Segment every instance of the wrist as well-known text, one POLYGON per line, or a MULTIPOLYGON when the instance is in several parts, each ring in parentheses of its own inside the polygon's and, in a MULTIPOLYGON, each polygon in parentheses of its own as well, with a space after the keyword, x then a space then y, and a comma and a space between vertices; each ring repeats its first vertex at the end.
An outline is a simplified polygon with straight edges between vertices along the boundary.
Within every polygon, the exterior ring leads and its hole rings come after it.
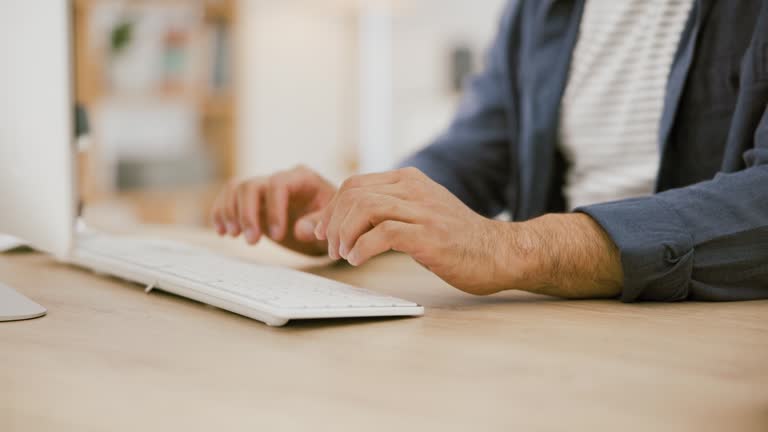
POLYGON ((571 298, 598 297, 612 297, 619 294, 622 284, 623 275, 619 253, 613 242, 600 226, 589 215, 578 213, 572 214, 549 214, 529 221, 518 223, 508 223, 506 241, 509 256, 503 258, 506 262, 516 264, 508 267, 513 273, 507 272, 507 289, 516 289, 571 298))
POLYGON ((497 244, 493 249, 493 255, 490 260, 493 264, 493 284, 496 291, 515 290, 534 291, 536 286, 542 283, 541 270, 546 267, 545 260, 539 255, 544 242, 536 229, 527 222, 506 222, 493 220, 494 231, 493 236, 497 244))

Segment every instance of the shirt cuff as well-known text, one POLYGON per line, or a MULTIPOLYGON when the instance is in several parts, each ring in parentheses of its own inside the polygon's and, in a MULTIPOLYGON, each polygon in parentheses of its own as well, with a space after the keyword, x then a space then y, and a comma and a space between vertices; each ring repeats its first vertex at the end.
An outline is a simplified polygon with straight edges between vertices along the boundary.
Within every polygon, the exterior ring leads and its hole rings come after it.
POLYGON ((687 298, 692 276, 694 256, 694 245, 692 236, 687 232, 675 211, 665 206, 658 198, 651 196, 580 207, 575 210, 591 216, 609 235, 619 249, 624 276, 621 300, 625 302, 644 301, 679 301, 687 298))

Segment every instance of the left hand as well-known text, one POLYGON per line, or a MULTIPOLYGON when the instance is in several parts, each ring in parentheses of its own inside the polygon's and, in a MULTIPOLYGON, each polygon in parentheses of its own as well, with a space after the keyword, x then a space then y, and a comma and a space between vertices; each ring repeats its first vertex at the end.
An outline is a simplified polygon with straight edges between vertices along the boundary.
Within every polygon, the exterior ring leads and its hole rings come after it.
POLYGON ((488 219, 474 212, 446 189, 415 168, 406 168, 384 173, 356 176, 346 180, 323 212, 315 232, 318 239, 327 240, 329 256, 334 259, 345 258, 353 265, 357 266, 388 250, 404 252, 454 287, 473 294, 491 294, 511 287, 516 283, 509 278, 526 274, 524 254, 511 254, 503 239, 509 236, 509 224, 488 219))

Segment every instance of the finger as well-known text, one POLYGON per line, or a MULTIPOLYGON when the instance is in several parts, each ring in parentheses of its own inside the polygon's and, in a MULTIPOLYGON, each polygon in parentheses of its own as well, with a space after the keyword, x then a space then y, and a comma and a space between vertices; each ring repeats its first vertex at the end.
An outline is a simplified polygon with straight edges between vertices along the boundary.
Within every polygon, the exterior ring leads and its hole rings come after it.
MULTIPOLYGON (((339 215, 338 236, 338 253, 342 258, 346 258, 348 253, 352 248, 359 237, 377 225, 387 220, 391 220, 409 223, 416 223, 421 219, 417 207, 408 202, 389 195, 372 194, 356 201, 344 215, 339 215)), ((338 216, 334 215, 331 220, 329 227, 334 225, 333 220, 338 216)))
POLYGON ((360 218, 354 227, 355 237, 378 223, 388 218, 403 220, 399 217, 406 217, 405 221, 411 222, 411 214, 398 216, 395 210, 387 209, 402 201, 407 200, 411 194, 405 187, 406 183, 399 183, 395 184, 378 184, 348 189, 338 194, 335 200, 324 210, 324 214, 330 213, 331 215, 325 223, 325 231, 324 235, 328 245, 328 253, 331 258, 337 259, 344 257, 355 241, 342 243, 340 237, 341 231, 345 224, 345 219, 350 212, 358 214, 360 218))
POLYGON ((421 240, 421 227, 417 225, 398 221, 385 221, 375 227, 361 236, 359 238, 350 252, 347 259, 349 263, 354 266, 358 266, 366 262, 373 257, 382 253, 392 250, 408 253, 410 256, 416 252, 421 240))
POLYGON ((298 240, 304 242, 309 242, 317 240, 314 234, 315 228, 321 216, 321 211, 316 211, 303 217, 297 221, 294 227, 294 237, 298 240))
POLYGON ((333 188, 327 181, 315 172, 308 168, 302 165, 300 165, 286 172, 286 182, 289 187, 289 194, 306 192, 323 194, 327 193, 327 188, 333 188))
POLYGON ((376 194, 372 191, 376 186, 349 189, 339 194, 332 208, 324 210, 332 214, 326 222, 325 237, 327 241, 328 251, 328 255, 333 259, 338 259, 342 257, 340 249, 340 239, 339 234, 346 215, 354 208, 363 204, 363 201, 367 204, 363 207, 372 207, 367 203, 373 203, 373 200, 386 198, 388 196, 376 194))
POLYGON ((217 234, 221 236, 226 234, 226 228, 225 223, 222 222, 220 217, 218 215, 214 216, 214 228, 217 234))
POLYGON ((345 214, 349 206, 354 205, 354 198, 350 197, 353 195, 357 196, 357 193, 348 191, 341 193, 332 205, 323 210, 323 214, 329 213, 330 215, 325 223, 326 226, 324 236, 327 241, 328 251, 328 256, 335 260, 340 258, 339 252, 338 233, 341 217, 334 215, 345 214))
MULTIPOLYGON (((290 218, 288 213, 290 201, 295 194, 310 193, 315 194, 315 199, 323 201, 328 188, 333 188, 324 179, 308 168, 300 165, 290 170, 274 175, 271 181, 275 187, 268 189, 267 195, 268 224, 270 225, 270 235, 273 239, 282 240, 289 229, 288 224, 290 218)), ((314 234, 309 239, 305 234, 304 241, 315 241, 314 234)), ((312 217, 313 225, 313 231, 318 217, 312 217)), ((307 224, 301 224, 306 228, 307 224)))
POLYGON ((237 188, 233 186, 227 189, 223 207, 223 212, 227 234, 237 238, 241 231, 238 221, 239 217, 238 207, 237 192, 236 194, 237 188))
POLYGON ((215 230, 219 235, 223 235, 226 233, 226 229, 224 219, 221 210, 223 199, 224 194, 222 191, 216 198, 212 207, 211 214, 211 218, 213 222, 215 230))
POLYGON ((284 238, 286 229, 289 195, 289 186, 290 176, 277 174, 271 178, 266 190, 267 220, 270 239, 271 238, 276 241, 280 241, 284 238))
POLYGON ((316 228, 315 235, 318 240, 324 240, 328 238, 326 233, 330 217, 338 199, 341 194, 350 190, 377 185, 395 184, 403 178, 403 174, 402 169, 380 173, 353 176, 344 181, 339 189, 326 207, 316 228))
POLYGON ((253 181, 241 184, 238 190, 238 199, 239 221, 242 230, 246 240, 250 244, 254 244, 258 242, 261 236, 260 218, 261 196, 262 185, 260 182, 253 181))

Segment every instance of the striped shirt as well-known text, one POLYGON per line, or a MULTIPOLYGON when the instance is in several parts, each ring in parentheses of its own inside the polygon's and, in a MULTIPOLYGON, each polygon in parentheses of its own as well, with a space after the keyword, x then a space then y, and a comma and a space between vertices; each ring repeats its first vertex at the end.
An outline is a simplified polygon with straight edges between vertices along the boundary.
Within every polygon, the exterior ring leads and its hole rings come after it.
POLYGON ((652 194, 659 165, 658 137, 667 81, 682 32, 691 10, 693 0, 587 0, 572 61, 561 110, 560 145, 571 166, 566 178, 565 195, 571 208, 597 203, 652 194))

